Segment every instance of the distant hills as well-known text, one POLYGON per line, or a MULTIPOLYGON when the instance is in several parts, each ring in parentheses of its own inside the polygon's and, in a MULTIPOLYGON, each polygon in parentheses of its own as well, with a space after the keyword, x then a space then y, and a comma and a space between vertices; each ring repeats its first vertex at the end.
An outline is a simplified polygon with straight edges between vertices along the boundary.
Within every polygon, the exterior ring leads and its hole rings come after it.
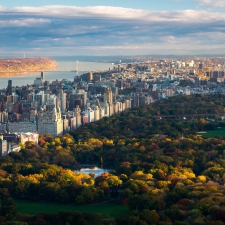
POLYGON ((44 70, 48 70, 53 69, 57 66, 57 62, 51 58, 48 58, 44 57, 42 58, 0 58, 0 72, 7 72, 19 72, 27 71, 44 70))

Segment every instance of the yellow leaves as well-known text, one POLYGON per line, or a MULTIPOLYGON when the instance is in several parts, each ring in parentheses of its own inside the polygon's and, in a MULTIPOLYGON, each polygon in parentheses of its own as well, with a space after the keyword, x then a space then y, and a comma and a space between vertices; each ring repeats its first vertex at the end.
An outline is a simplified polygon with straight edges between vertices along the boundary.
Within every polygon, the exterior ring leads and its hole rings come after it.
POLYGON ((144 179, 147 181, 152 179, 153 177, 153 175, 149 173, 147 175, 146 173, 144 179))
POLYGON ((153 175, 149 173, 147 174, 145 174, 141 171, 135 171, 131 176, 132 179, 138 180, 142 180, 147 181, 152 179, 153 177, 153 175))
POLYGON ((51 146, 55 146, 55 142, 53 141, 51 142, 50 143, 51 146))
POLYGON ((99 187, 105 192, 103 193, 107 193, 105 194, 109 193, 110 189, 110 188, 107 182, 105 181, 103 181, 99 183, 99 187))
POLYGON ((197 177, 197 182, 206 183, 206 177, 203 175, 201 175, 197 177))
POLYGON ((54 139, 55 145, 61 145, 62 144, 60 139, 61 138, 57 137, 55 138, 54 139))
POLYGON ((167 142, 171 142, 171 139, 170 138, 166 138, 166 140, 167 142))
POLYGON ((184 168, 180 170, 176 169, 175 169, 171 175, 172 175, 178 178, 183 179, 192 179, 196 178, 195 174, 193 172, 190 168, 184 168))
POLYGON ((193 185, 196 183, 192 181, 193 180, 187 179, 184 181, 183 182, 186 186, 193 185))
POLYGON ((182 180, 187 179, 187 176, 183 174, 182 174, 177 177, 180 179, 184 179, 182 180))
POLYGON ((144 171, 136 171, 130 176, 137 176, 145 174, 142 172, 144 171))
POLYGON ((125 144, 125 140, 120 140, 122 139, 118 140, 117 145, 124 146, 125 144))
POLYGON ((110 187, 111 186, 118 186, 122 184, 122 180, 120 180, 120 178, 118 176, 112 175, 110 176, 106 179, 106 180, 110 187))
POLYGON ((18 142, 18 146, 22 147, 21 148, 21 149, 25 149, 26 148, 25 144, 24 144, 20 142, 19 144, 18 142))
POLYGON ((55 150, 62 150, 63 149, 62 146, 57 146, 56 145, 55 150))
POLYGON ((39 184, 41 179, 43 178, 43 175, 41 174, 32 174, 31 176, 31 174, 27 176, 19 175, 17 176, 17 180, 20 180, 29 181, 33 183, 39 184))
POLYGON ((136 147, 138 147, 140 144, 140 142, 135 142, 133 146, 136 147))
POLYGON ((140 150, 143 151, 147 150, 146 149, 145 146, 140 146, 140 150))
POLYGON ((126 180, 127 179, 128 179, 127 175, 125 174, 120 174, 120 179, 126 180))
POLYGON ((74 178, 80 183, 84 183, 89 184, 86 182, 90 179, 92 179, 91 176, 88 175, 84 173, 80 173, 82 174, 77 174, 74 178))
POLYGON ((64 169, 60 171, 60 174, 67 174, 73 176, 75 176, 75 173, 71 170, 68 169, 64 169))
POLYGON ((212 186, 207 189, 207 190, 211 192, 214 192, 218 190, 218 187, 216 186, 212 186))
POLYGON ((156 185, 157 183, 157 187, 162 188, 162 189, 167 188, 169 183, 171 182, 167 181, 164 181, 158 180, 160 181, 157 181, 156 185))
POLYGON ((205 188, 205 186, 203 185, 199 186, 195 186, 194 189, 196 191, 203 191, 205 188))
POLYGON ((113 145, 114 144, 113 140, 106 140, 105 143, 107 145, 113 145))
POLYGON ((208 122, 204 119, 202 117, 199 121, 200 123, 205 124, 208 122))
MULTIPOLYGON (((88 144, 93 145, 95 147, 101 147, 103 144, 103 142, 96 138, 91 138, 88 140, 88 144)), ((112 139, 111 141, 113 142, 112 139)))
POLYGON ((87 186, 92 185, 94 184, 94 180, 93 180, 92 176, 88 175, 84 173, 78 173, 68 169, 64 169, 60 171, 60 175, 59 180, 63 181, 63 180, 67 181, 71 181, 75 180, 79 183, 81 184, 85 184, 87 186))
POLYGON ((71 138, 67 138, 65 141, 66 146, 67 145, 69 145, 73 144, 74 140, 71 138))
POLYGON ((87 178, 89 179, 85 179, 87 180, 83 183, 86 184, 88 186, 93 186, 95 184, 95 180, 91 178, 87 178))
MULTIPOLYGON (((88 139, 89 140, 83 142, 79 141, 76 147, 76 150, 94 150, 96 148, 101 148, 103 146, 103 142, 100 140, 96 138, 92 138, 88 139)), ((113 145, 113 140, 107 140, 104 142, 108 145, 113 145)))
POLYGON ((188 173, 184 175, 188 176, 187 177, 187 178, 192 179, 196 177, 194 173, 188 173))
POLYGON ((159 189, 155 189, 153 190, 152 191, 153 194, 157 194, 161 191, 159 189))

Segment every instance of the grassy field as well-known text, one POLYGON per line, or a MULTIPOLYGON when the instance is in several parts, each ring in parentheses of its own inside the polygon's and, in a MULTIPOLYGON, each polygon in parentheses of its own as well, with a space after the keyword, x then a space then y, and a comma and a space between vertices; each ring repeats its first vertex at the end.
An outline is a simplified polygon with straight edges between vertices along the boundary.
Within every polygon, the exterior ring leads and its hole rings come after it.
POLYGON ((118 217, 128 213, 128 207, 114 203, 107 202, 95 204, 76 206, 78 205, 66 204, 60 204, 44 202, 34 202, 19 200, 15 200, 15 202, 18 208, 18 212, 24 214, 36 215, 37 214, 41 212, 50 213, 56 213, 60 211, 75 211, 91 213, 99 213, 103 215, 103 216, 118 217))
POLYGON ((200 135, 204 137, 212 138, 216 136, 221 136, 225 137, 225 129, 224 127, 220 127, 222 128, 219 128, 215 130, 210 131, 206 131, 206 133, 198 132, 198 135, 200 135))

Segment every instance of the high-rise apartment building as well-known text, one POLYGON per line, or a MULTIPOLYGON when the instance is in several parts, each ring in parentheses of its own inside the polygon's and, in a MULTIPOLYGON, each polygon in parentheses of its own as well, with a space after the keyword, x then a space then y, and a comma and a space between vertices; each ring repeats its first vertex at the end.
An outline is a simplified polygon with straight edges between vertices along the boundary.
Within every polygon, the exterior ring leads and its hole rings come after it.
POLYGON ((113 96, 112 91, 110 87, 107 87, 107 88, 104 94, 104 102, 106 102, 110 104, 114 103, 113 102, 113 96))
POLYGON ((59 92, 58 98, 60 99, 61 103, 61 107, 60 107, 62 112, 65 112, 66 110, 66 98, 67 94, 64 92, 62 90, 60 94, 59 92))
POLYGON ((61 117, 61 112, 60 108, 53 108, 52 112, 42 113, 38 116, 38 133, 40 134, 44 134, 48 133, 54 136, 62 135, 63 133, 63 121, 61 117))
POLYGON ((81 108, 80 110, 79 106, 76 106, 75 110, 74 108, 76 120, 76 128, 80 127, 82 125, 81 118, 81 108))
POLYGON ((79 105, 79 107, 83 107, 86 106, 87 102, 87 92, 85 92, 85 91, 81 89, 82 90, 77 90, 77 91, 71 94, 70 95, 69 100, 70 98, 70 110, 74 110, 76 107, 76 105, 79 105), (76 100, 81 100, 79 101, 76 100))
POLYGON ((0 156, 4 156, 8 154, 8 152, 7 141, 5 140, 3 140, 3 136, 1 134, 0 139, 0 156))

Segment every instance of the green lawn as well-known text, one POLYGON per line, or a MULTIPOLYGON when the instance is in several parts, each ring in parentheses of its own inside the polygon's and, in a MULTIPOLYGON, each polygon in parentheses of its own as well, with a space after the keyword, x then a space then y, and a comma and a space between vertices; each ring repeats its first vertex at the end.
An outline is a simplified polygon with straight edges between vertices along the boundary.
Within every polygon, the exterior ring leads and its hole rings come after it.
POLYGON ((128 213, 128 207, 126 206, 120 205, 117 203, 113 203, 107 202, 94 204, 77 206, 78 205, 66 204, 60 204, 44 202, 34 202, 19 200, 15 200, 15 202, 18 208, 18 212, 24 214, 36 215, 37 214, 41 212, 50 213, 56 213, 60 211, 75 211, 91 213, 99 213, 103 215, 103 216, 118 217, 128 213))
POLYGON ((216 136, 221 136, 225 137, 225 129, 224 127, 220 127, 222 128, 219 128, 215 130, 210 131, 206 131, 206 133, 204 133, 198 132, 198 135, 202 135, 204 137, 212 138, 216 136))

